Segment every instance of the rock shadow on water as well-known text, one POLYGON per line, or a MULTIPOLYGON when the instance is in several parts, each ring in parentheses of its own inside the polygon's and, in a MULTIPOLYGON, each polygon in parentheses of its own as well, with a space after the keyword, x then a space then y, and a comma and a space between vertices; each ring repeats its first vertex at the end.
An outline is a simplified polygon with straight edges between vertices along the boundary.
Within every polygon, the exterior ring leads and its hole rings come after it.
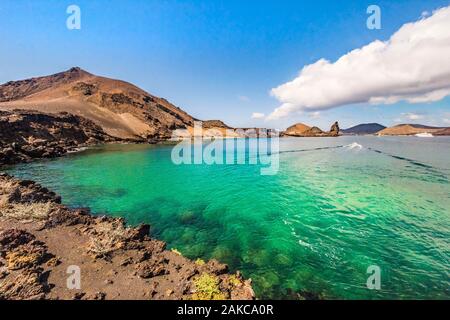
POLYGON ((128 190, 124 188, 115 188, 113 189, 98 185, 92 186, 78 185, 74 185, 76 186, 66 187, 67 192, 75 192, 79 194, 85 195, 86 198, 90 197, 95 196, 95 198, 120 198, 124 197, 128 195, 128 190))

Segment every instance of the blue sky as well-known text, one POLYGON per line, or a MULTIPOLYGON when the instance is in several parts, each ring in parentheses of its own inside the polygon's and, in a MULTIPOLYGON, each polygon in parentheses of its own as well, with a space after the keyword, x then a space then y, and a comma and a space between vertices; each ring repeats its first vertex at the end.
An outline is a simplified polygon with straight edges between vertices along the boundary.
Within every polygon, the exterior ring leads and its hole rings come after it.
POLYGON ((449 5, 449 0, 345 1, 320 0, 310 1, 257 1, 211 0, 207 1, 91 0, 87 1, 37 0, 1 0, 0 5, 0 83, 62 71, 76 65, 93 73, 131 82, 153 94, 164 97, 196 117, 202 119, 220 119, 234 126, 270 126, 281 128, 298 121, 327 128, 336 119, 345 127, 364 122, 379 122, 388 126, 401 122, 419 122, 437 125, 445 125, 443 118, 450 118, 450 98, 432 103, 412 104, 401 102, 391 105, 353 105, 321 111, 319 115, 296 114, 270 124, 261 119, 251 119, 253 112, 269 114, 280 105, 279 101, 270 95, 270 90, 296 77, 303 66, 313 63, 322 58, 333 61, 350 51, 378 39, 386 40, 405 23, 416 21, 425 12, 449 5), (66 8, 72 4, 79 5, 82 15, 81 30, 67 30, 66 25, 66 8), (368 30, 366 9, 372 3, 382 8, 382 30, 368 30), (405 117, 411 113, 420 115, 419 119, 406 121, 405 117))

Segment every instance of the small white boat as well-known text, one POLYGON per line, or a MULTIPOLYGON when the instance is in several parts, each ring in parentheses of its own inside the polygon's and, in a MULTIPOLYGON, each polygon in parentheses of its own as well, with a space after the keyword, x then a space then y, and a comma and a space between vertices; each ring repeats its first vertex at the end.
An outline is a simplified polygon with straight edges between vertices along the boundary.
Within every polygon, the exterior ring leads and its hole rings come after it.
POLYGON ((423 132, 425 133, 419 133, 414 136, 424 138, 429 138, 434 137, 431 133, 423 132))

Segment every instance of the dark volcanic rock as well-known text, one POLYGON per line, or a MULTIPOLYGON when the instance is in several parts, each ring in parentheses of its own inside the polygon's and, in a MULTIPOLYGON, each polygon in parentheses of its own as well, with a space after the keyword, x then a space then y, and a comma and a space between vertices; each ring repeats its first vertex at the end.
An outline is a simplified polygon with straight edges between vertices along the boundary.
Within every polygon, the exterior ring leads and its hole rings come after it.
POLYGON ((214 259, 213 259, 208 262, 208 263, 204 265, 204 268, 210 273, 218 275, 224 274, 228 272, 228 266, 225 264, 223 264, 214 259))
POLYGON ((25 231, 17 229, 10 229, 4 231, 0 233, 0 243, 2 247, 1 250, 10 250, 22 245, 26 244, 34 240, 35 238, 33 235, 25 231))
POLYGON ((338 136, 340 132, 340 130, 338 122, 335 122, 332 126, 329 133, 330 133, 331 136, 338 136))
POLYGON ((53 192, 42 186, 32 181, 26 180, 12 180, 10 176, 4 173, 0 173, 0 181, 9 181, 11 183, 0 186, 0 194, 3 194, 8 203, 45 203, 49 202, 60 203, 62 198, 53 192))
POLYGON ((100 143, 110 142, 119 140, 108 135, 98 126, 91 121, 81 117, 66 113, 52 114, 47 114, 34 111, 14 110, 16 111, 0 111, 0 165, 5 164, 15 164, 21 162, 26 162, 38 158, 51 158, 58 157, 72 151, 77 151, 79 148, 100 143))
POLYGON ((169 271, 165 263, 160 259, 156 259, 148 262, 142 263, 138 266, 138 274, 141 278, 145 278, 145 279, 154 277, 167 274, 169 273, 169 271))
POLYGON ((97 86, 93 84, 89 84, 84 82, 78 82, 73 88, 73 90, 78 91, 80 91, 83 95, 88 96, 90 96, 98 91, 98 87, 97 86))
POLYGON ((145 237, 149 235, 150 231, 150 225, 146 224, 142 224, 137 227, 133 229, 131 233, 132 233, 131 238, 134 240, 144 240, 145 237))

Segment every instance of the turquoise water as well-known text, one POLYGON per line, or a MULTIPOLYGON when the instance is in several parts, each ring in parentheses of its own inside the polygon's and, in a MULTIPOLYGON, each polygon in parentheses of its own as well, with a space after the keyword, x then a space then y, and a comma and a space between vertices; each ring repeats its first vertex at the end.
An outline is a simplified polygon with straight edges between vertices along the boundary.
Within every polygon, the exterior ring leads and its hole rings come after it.
POLYGON ((94 213, 125 217, 130 224, 147 223, 152 224, 152 235, 167 242, 169 247, 176 248, 189 258, 216 258, 253 279, 258 298, 288 298, 290 291, 307 291, 320 294, 325 298, 363 299, 450 298, 449 281, 450 237, 450 138, 384 137, 342 137, 337 138, 287 138, 280 141, 280 168, 278 174, 271 176, 260 176, 260 165, 174 165, 171 160, 171 146, 145 146, 121 145, 107 146, 58 159, 17 166, 8 171, 16 176, 36 180, 62 195, 64 203, 74 207, 90 207, 94 213), (372 265, 381 267, 381 290, 370 290, 366 288, 367 268, 372 265), (355 142, 361 146, 348 147, 355 142))

